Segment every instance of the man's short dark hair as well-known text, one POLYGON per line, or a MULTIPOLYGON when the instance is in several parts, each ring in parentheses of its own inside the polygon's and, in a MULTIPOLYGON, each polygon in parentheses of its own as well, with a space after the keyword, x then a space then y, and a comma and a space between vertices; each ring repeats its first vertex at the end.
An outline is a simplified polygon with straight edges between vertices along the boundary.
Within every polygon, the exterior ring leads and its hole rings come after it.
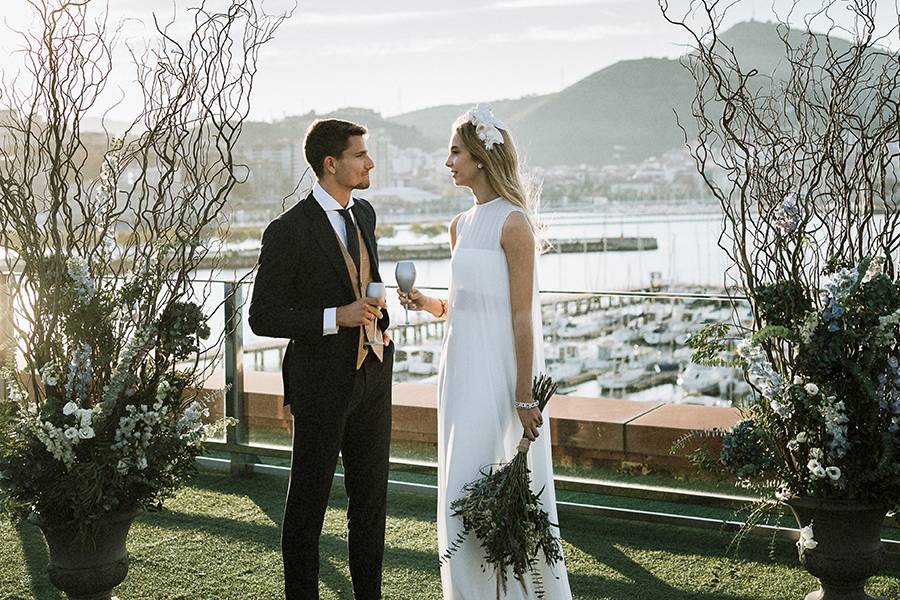
POLYGON ((361 136, 367 134, 367 130, 364 126, 351 122, 334 119, 316 120, 312 123, 307 131, 304 144, 304 148, 306 159, 318 178, 324 171, 324 159, 329 156, 339 158, 349 145, 349 139, 354 136, 361 136))

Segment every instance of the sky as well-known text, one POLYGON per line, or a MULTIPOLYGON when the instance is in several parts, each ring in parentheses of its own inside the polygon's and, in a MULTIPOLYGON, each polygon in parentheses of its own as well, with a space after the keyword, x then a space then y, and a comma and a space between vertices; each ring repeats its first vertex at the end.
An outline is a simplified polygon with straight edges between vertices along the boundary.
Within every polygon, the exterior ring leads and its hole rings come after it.
MULTIPOLYGON (((270 120, 314 110, 320 113, 347 106, 367 107, 388 116, 441 104, 469 103, 555 92, 619 60, 649 57, 677 57, 685 52, 686 38, 681 30, 665 21, 655 0, 451 0, 440 2, 403 0, 298 0, 293 16, 280 27, 275 39, 264 49, 252 101, 251 118, 270 120)), ((108 0, 110 20, 124 20, 123 37, 133 40, 151 34, 152 13, 167 17, 200 0, 108 0)), ((26 29, 33 26, 26 0, 3 0, 4 22, 0 29, 0 68, 7 76, 20 67, 22 56, 14 52, 18 43, 10 28, 26 29)), ((725 17, 724 27, 745 20, 771 21, 775 13, 787 14, 790 2, 745 0, 732 5, 725 17)), ((113 91, 124 90, 126 100, 113 116, 127 117, 131 94, 127 90, 134 73, 124 52, 117 53, 111 81, 113 91)), ((897 24, 895 2, 881 2, 880 21, 897 24)), ((293 7, 293 0, 264 0, 263 6, 273 13, 293 7)), ((103 0, 92 0, 93 10, 100 11, 108 4, 103 0)), ((686 7, 688 1, 670 0, 674 8, 686 7)), ((801 0, 802 7, 819 6, 819 1, 801 0)), ((221 0, 206 0, 210 4, 222 4, 221 0)))

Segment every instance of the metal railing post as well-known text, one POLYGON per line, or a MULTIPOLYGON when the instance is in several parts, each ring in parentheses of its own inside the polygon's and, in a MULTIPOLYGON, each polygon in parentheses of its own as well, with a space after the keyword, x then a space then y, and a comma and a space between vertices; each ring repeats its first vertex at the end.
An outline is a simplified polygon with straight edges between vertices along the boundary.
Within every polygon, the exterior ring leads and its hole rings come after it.
MULTIPOLYGON (((226 443, 230 446, 246 445, 248 440, 247 413, 245 404, 242 326, 242 284, 238 282, 227 282, 224 284, 225 300, 224 304, 225 330, 224 365, 225 369, 225 415, 239 420, 237 424, 226 429, 226 443)), ((245 453, 230 452, 231 474, 235 476, 247 476, 251 472, 245 453)))

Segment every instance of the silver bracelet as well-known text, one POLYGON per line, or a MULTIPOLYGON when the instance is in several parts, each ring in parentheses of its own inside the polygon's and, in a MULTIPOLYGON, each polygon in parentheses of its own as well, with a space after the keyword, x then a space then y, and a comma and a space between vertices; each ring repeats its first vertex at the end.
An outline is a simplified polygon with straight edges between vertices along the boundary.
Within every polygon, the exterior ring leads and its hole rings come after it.
POLYGON ((539 402, 535 401, 536 402, 525 403, 519 402, 515 402, 515 409, 533 409, 539 407, 539 402))

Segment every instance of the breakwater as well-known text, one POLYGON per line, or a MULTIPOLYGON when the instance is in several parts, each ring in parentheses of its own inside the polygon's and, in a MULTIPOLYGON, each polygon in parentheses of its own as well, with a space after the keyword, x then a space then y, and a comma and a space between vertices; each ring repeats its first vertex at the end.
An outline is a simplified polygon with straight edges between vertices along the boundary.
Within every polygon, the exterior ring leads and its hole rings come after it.
MULTIPOLYGON (((602 237, 600 238, 554 239, 546 240, 547 246, 546 253, 586 253, 657 250, 658 246, 656 237, 602 237)), ((415 260, 444 260, 450 258, 450 248, 448 243, 427 243, 423 244, 413 244, 379 245, 378 253, 380 261, 415 260)), ((258 258, 258 248, 244 250, 223 252, 218 265, 225 268, 252 267, 258 258)))

